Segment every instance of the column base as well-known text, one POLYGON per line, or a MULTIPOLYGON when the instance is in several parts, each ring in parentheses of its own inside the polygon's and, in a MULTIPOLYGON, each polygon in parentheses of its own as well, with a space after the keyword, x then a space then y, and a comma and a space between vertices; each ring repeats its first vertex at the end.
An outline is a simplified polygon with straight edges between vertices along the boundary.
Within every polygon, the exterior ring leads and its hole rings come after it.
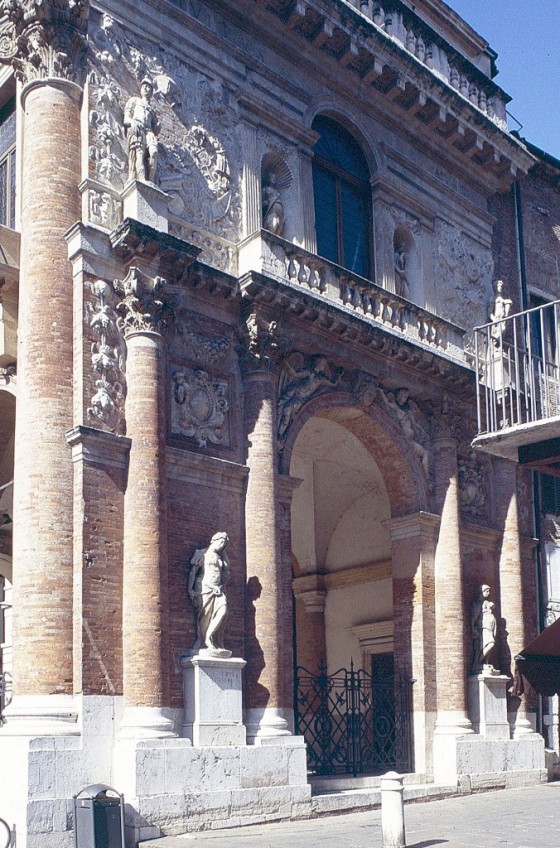
POLYGON ((511 734, 513 739, 521 739, 531 734, 535 734, 535 727, 526 712, 519 710, 517 713, 508 713, 508 721, 511 728, 511 734))
POLYGON ((138 707, 125 707, 122 718, 118 735, 118 739, 152 739, 168 737, 176 737, 175 723, 169 715, 169 711, 161 707, 138 707))
POLYGON ((268 708, 250 708, 244 710, 244 720, 247 731, 247 744, 263 744, 265 740, 281 739, 283 737, 293 737, 293 711, 289 709, 270 707, 268 708))
POLYGON ((38 737, 78 735, 80 731, 78 710, 74 697, 70 695, 56 695, 34 696, 19 695, 15 697, 8 707, 3 711, 4 725, 0 731, 2 735, 15 736, 29 736, 38 737))

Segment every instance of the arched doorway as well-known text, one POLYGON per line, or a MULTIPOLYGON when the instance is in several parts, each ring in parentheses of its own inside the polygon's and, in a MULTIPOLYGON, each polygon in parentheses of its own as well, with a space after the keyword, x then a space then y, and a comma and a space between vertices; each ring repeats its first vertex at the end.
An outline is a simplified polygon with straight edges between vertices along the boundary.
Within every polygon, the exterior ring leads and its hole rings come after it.
POLYGON ((309 767, 319 773, 376 773, 395 767, 409 771, 413 769, 411 728, 412 714, 411 689, 410 657, 410 635, 397 637, 398 662, 395 662, 395 615, 392 519, 419 509, 415 476, 417 461, 407 457, 387 431, 362 410, 337 407, 321 410, 307 418, 291 445, 289 476, 302 480, 292 499, 291 523, 294 569, 296 683, 296 713, 299 731, 307 738, 309 767))
POLYGON ((0 722, 3 708, 11 695, 12 643, 11 611, 12 607, 12 538, 14 447, 15 413, 16 402, 13 393, 0 389, 0 722))

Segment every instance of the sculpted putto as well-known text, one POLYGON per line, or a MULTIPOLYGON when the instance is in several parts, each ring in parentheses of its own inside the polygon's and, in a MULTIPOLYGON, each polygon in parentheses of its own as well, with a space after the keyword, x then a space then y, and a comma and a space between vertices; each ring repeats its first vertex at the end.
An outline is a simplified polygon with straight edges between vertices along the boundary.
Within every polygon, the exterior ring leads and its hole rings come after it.
POLYGON ((145 77, 140 84, 140 97, 135 96, 129 99, 124 109, 124 125, 127 130, 127 148, 129 168, 129 179, 155 182, 157 163, 158 136, 161 128, 157 114, 151 103, 154 91, 152 82, 145 77))
POLYGON ((197 638, 193 646, 192 652, 221 657, 230 657, 232 652, 224 648, 223 636, 228 610, 225 588, 228 582, 230 574, 228 557, 226 551, 229 539, 225 532, 218 532, 212 536, 208 547, 196 550, 192 558, 188 579, 188 593, 197 615, 197 638))

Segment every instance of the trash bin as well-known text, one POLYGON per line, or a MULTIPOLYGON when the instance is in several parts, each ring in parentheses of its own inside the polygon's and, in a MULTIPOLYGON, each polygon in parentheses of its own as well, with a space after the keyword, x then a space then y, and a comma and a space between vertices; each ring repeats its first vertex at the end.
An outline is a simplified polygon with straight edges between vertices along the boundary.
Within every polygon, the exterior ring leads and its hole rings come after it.
POLYGON ((74 848, 125 848, 124 829, 124 796, 105 784, 94 784, 83 789, 73 798, 74 806, 74 848))
POLYGON ((9 825, 4 819, 0 818, 0 848, 9 848, 12 844, 12 832, 9 825))

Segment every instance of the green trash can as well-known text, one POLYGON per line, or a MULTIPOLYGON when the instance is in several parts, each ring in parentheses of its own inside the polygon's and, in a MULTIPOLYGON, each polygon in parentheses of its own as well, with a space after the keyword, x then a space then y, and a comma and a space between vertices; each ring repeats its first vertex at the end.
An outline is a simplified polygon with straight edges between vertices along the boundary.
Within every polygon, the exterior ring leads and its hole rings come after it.
POLYGON ((73 798, 74 814, 74 848, 125 848, 124 827, 124 796, 114 789, 104 784, 93 784, 83 789, 73 798))

